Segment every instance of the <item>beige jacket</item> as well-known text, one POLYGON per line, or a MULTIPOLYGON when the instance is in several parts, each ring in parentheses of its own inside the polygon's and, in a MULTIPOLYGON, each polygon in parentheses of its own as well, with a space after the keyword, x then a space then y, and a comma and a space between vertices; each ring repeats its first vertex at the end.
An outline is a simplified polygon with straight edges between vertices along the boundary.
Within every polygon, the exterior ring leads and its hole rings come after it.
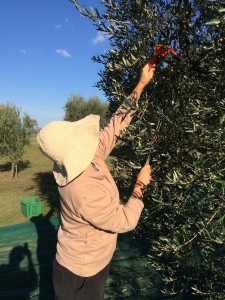
POLYGON ((135 228, 140 217, 141 212, 143 208, 143 202, 131 196, 125 205, 120 204, 119 192, 115 183, 104 161, 110 153, 114 146, 121 130, 125 129, 129 124, 132 118, 134 111, 128 114, 126 109, 120 107, 110 121, 109 125, 100 131, 100 138, 98 148, 92 162, 83 173, 74 180, 64 187, 60 187, 59 191, 61 199, 61 225, 58 231, 58 238, 56 259, 60 264, 79 276, 88 277, 96 274, 100 271, 110 262, 116 247, 117 235, 131 230, 135 228))

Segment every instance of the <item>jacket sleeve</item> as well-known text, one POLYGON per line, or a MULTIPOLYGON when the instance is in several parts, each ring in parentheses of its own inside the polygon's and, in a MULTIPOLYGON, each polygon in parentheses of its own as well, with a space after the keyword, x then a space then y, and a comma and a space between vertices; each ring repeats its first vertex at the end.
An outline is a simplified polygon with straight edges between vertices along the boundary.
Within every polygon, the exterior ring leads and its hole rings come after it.
POLYGON ((117 138, 121 136, 121 131, 128 127, 135 113, 135 109, 133 108, 126 107, 125 105, 121 105, 117 110, 110 120, 109 124, 103 129, 101 130, 100 135, 99 143, 97 152, 96 154, 102 158, 104 160, 106 159, 109 154, 110 154, 116 143, 117 139, 117 138))
POLYGON ((94 187, 90 186, 85 190, 86 192, 79 195, 80 200, 80 204, 79 213, 82 218, 89 223, 98 228, 104 230, 116 233, 122 233, 133 230, 137 224, 144 206, 142 201, 134 197, 130 197, 128 201, 125 205, 118 204, 118 197, 113 198, 109 195, 107 191, 102 188, 100 184, 97 188, 96 183, 94 187))

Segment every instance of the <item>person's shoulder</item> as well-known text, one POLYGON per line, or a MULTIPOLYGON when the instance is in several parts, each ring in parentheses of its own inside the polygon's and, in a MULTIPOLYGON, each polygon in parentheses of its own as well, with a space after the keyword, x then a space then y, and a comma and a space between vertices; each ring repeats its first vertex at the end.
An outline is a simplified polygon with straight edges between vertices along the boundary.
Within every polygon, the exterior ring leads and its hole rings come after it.
POLYGON ((68 185, 68 189, 73 191, 74 193, 78 194, 82 194, 88 191, 92 191, 99 190, 103 185, 102 186, 102 181, 105 177, 105 173, 99 170, 98 171, 93 169, 94 170, 89 170, 88 172, 84 171, 81 175, 76 178, 68 185))

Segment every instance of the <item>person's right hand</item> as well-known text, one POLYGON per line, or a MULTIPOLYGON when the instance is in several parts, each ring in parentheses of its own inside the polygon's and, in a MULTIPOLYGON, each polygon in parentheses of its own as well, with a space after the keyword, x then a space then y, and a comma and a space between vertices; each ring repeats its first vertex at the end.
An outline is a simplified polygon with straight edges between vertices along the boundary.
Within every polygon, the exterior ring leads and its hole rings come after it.
POLYGON ((155 64, 151 65, 148 63, 150 62, 146 63, 144 67, 142 68, 140 77, 138 85, 145 87, 145 86, 149 84, 149 83, 152 79, 154 75, 156 65, 155 64))
POLYGON ((147 62, 143 68, 142 68, 140 77, 139 81, 137 85, 133 91, 130 95, 130 96, 132 103, 139 100, 141 94, 146 85, 151 81, 154 75, 155 69, 155 64, 151 65, 149 65, 149 61, 148 64, 147 62))

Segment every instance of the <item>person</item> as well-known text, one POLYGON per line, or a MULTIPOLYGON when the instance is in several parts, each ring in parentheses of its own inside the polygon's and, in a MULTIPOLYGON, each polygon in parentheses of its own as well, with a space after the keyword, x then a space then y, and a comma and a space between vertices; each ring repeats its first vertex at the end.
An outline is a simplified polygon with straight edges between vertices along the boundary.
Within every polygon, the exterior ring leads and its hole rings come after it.
POLYGON ((109 271, 109 265, 116 247, 117 238, 118 234, 133 230, 137 224, 144 206, 142 201, 144 189, 151 181, 151 168, 149 164, 145 165, 139 173, 131 195, 126 204, 121 204, 118 189, 106 164, 105 160, 113 149, 122 130, 128 126, 132 119, 135 112, 135 105, 145 87, 153 77, 156 65, 151 66, 147 63, 142 69, 139 81, 135 88, 128 98, 131 105, 121 105, 110 120, 108 125, 103 129, 99 131, 99 115, 90 115, 80 120, 74 122, 64 121, 55 121, 48 124, 40 130, 37 136, 38 145, 41 151, 54 162, 53 173, 59 190, 61 207, 60 212, 61 222, 58 231, 56 256, 53 265, 53 282, 56 300, 70 300, 74 299, 85 300, 97 300, 104 299, 104 292, 106 281, 109 271))

